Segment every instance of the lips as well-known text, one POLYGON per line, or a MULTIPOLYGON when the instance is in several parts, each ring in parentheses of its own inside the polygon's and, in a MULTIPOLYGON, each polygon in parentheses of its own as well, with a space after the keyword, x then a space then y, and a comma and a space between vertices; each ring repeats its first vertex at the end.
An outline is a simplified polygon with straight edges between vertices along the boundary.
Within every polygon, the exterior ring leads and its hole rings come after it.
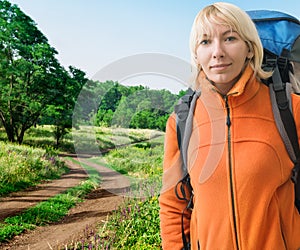
POLYGON ((231 63, 227 63, 229 64, 217 64, 209 67, 212 69, 222 69, 227 67, 231 65, 231 63))

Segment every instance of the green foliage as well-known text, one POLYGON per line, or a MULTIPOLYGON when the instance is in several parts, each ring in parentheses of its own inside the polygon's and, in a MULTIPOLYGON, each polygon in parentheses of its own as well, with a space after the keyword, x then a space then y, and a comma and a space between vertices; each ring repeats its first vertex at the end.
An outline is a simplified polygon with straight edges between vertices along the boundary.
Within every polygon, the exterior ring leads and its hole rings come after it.
POLYGON ((39 203, 35 206, 28 209, 20 215, 15 216, 6 218, 3 223, 0 224, 0 242, 7 241, 15 236, 20 234, 26 230, 31 230, 38 226, 45 225, 51 222, 56 222, 60 220, 67 214, 69 209, 73 207, 79 202, 81 202, 85 195, 87 194, 97 187, 99 183, 99 178, 98 173, 87 168, 89 175, 89 179, 83 182, 79 185, 73 188, 68 189, 65 193, 57 195, 49 200, 39 203))
POLYGON ((47 201, 39 203, 34 207, 29 208, 27 211, 20 215, 15 216, 6 218, 4 222, 10 225, 21 225, 30 224, 39 226, 40 225, 44 225, 50 222, 55 222, 62 218, 66 214, 69 209, 75 205, 78 201, 78 197, 75 197, 68 194, 61 194, 63 195, 58 195, 52 198, 47 201))
POLYGON ((148 142, 140 143, 133 146, 122 148, 114 149, 108 154, 103 157, 107 164, 117 171, 133 176, 137 178, 148 178, 150 177, 154 179, 161 175, 162 157, 163 145, 161 144, 157 145, 156 142, 152 142, 152 144, 148 142))
POLYGON ((35 228, 33 225, 29 224, 20 224, 14 225, 16 224, 9 225, 1 223, 0 224, 0 242, 4 242, 12 238, 16 235, 18 235, 20 234, 26 230, 31 230, 35 228))
MULTIPOLYGON (((127 96, 129 93, 129 89, 122 85, 121 85, 117 82, 107 81, 105 84, 108 88, 99 95, 100 103, 99 101, 99 106, 96 117, 96 125, 105 126, 111 126, 113 118, 114 113, 118 107, 119 104, 123 96, 127 96)), ((101 83, 98 84, 102 85, 101 83)))
MULTIPOLYGON (((65 135, 63 140, 61 141, 60 142, 58 148, 56 142, 56 141, 53 135, 53 131, 56 127, 53 125, 38 125, 33 127, 32 127, 26 131, 22 145, 25 145, 30 146, 36 148, 42 148, 46 150, 50 150, 54 152, 52 153, 58 154, 58 152, 63 152, 74 153, 74 148, 73 139, 71 135, 69 133, 65 135)), ((0 138, 5 136, 5 134, 4 136, 1 130, 0 131, 0 138)), ((2 139, 3 141, 7 141, 8 140, 2 139)))
POLYGON ((126 128, 144 128, 164 130, 167 118, 172 111, 174 106, 178 99, 178 96, 166 90, 150 90, 149 88, 141 86, 128 87, 112 81, 98 82, 88 81, 80 93, 73 117, 73 124, 105 126, 109 127, 114 126, 126 128))
POLYGON ((58 127, 53 131, 57 146, 72 125, 72 113, 77 96, 87 80, 84 72, 71 66, 69 67, 69 71, 65 70, 56 59, 57 51, 49 45, 47 39, 37 27, 35 23, 31 18, 21 11, 17 5, 13 5, 6 0, 0 0, 0 101, 0 120, 4 127, 9 141, 14 142, 22 143, 25 132, 30 128, 38 123, 54 125, 58 127))
MULTIPOLYGON (((84 248, 95 249, 161 249, 161 243, 159 231, 159 218, 158 213, 159 209, 158 202, 158 195, 160 188, 162 170, 163 138, 164 133, 158 131, 115 128, 93 128, 98 141, 108 142, 107 147, 113 142, 117 145, 125 144, 128 142, 137 142, 130 146, 117 148, 107 153, 104 157, 92 158, 89 161, 103 165, 104 160, 106 166, 111 167, 137 180, 137 186, 133 187, 133 195, 144 196, 145 198, 126 199, 126 201, 109 216, 108 221, 96 232, 87 228, 81 241, 69 243, 64 249, 80 249, 84 248)), ((81 135, 77 135, 81 138, 86 137, 82 133, 87 134, 91 134, 88 126, 80 130, 81 135)))
POLYGON ((40 182, 41 180, 48 179, 58 178, 61 174, 66 172, 67 170, 63 162, 59 160, 55 152, 49 148, 47 150, 30 147, 26 146, 22 146, 13 144, 6 144, 0 141, 0 196, 1 196, 10 192, 15 191, 31 186, 33 186, 40 182))
POLYGON ((105 153, 109 149, 113 149, 122 146, 128 145, 135 142, 140 142, 163 134, 163 132, 150 130, 146 129, 128 129, 113 127, 109 127, 83 126, 76 130, 74 128, 72 132, 72 137, 75 142, 76 151, 82 153, 94 154, 105 153))
MULTIPOLYGON (((126 148, 114 150, 107 154, 105 158, 107 165, 112 167, 122 173, 125 173, 132 177, 143 178, 143 184, 137 188, 144 190, 140 193, 145 194, 144 198, 126 198, 123 204, 114 211, 108 218, 105 224, 99 228, 98 232, 85 232, 85 238, 75 244, 69 246, 65 249, 81 249, 85 248, 94 249, 114 249, 137 250, 144 249, 161 249, 161 247, 158 194, 161 187, 160 185, 162 170, 163 138, 158 138, 150 142, 142 142, 126 148), (152 179, 152 181, 147 180, 152 179)), ((104 158, 93 159, 93 161, 100 163, 104 158)))
POLYGON ((87 79, 84 72, 74 67, 70 66, 69 69, 69 76, 65 75, 65 84, 62 90, 63 95, 59 96, 55 100, 52 104, 48 105, 46 110, 40 119, 39 124, 43 124, 54 125, 52 132, 54 137, 56 141, 56 148, 58 148, 61 142, 64 138, 70 131, 72 127, 72 122, 73 110, 75 106, 76 99, 82 88, 87 81, 87 79))
POLYGON ((126 249, 130 250, 151 249, 161 249, 161 242, 159 226, 160 227, 158 198, 156 195, 143 200, 135 199, 129 199, 110 216, 107 223, 99 232, 99 238, 108 239, 101 244, 104 246, 110 245, 110 249, 126 249))
POLYGON ((105 243, 103 243, 102 247, 109 245, 113 249, 161 249, 161 243, 159 225, 159 211, 158 196, 161 185, 163 150, 163 137, 159 137, 148 142, 139 143, 127 148, 115 150, 109 153, 105 158, 108 164, 120 172, 125 172, 132 177, 137 177, 142 179, 142 186, 139 184, 138 190, 143 189, 142 193, 147 196, 143 199, 129 199, 111 215, 104 227, 99 230, 99 239, 106 239, 105 243))
MULTIPOLYGON (((115 145, 121 145, 129 143, 136 142, 135 144, 126 147, 115 149, 105 155, 105 157, 91 159, 91 161, 99 163, 105 161, 107 165, 116 169, 120 172, 126 174, 136 180, 136 191, 142 191, 139 193, 133 193, 133 195, 143 195, 143 198, 126 199, 124 203, 112 213, 105 225, 100 228, 98 232, 89 233, 85 238, 70 249, 82 249, 82 245, 87 248, 93 244, 94 249, 106 249, 107 245, 111 249, 160 249, 161 242, 159 234, 158 197, 160 186, 162 170, 163 138, 164 133, 158 131, 115 128, 94 128, 97 138, 103 142, 103 147, 110 147, 112 143, 115 145)), ((5 241, 27 230, 32 229, 38 225, 43 225, 52 221, 56 221, 61 219, 69 208, 80 202, 82 197, 99 183, 99 177, 94 169, 88 168, 84 164, 90 177, 88 181, 83 183, 79 187, 71 189, 66 193, 42 203, 18 216, 9 218, 5 222, 0 225, 0 241, 5 241)), ((55 155, 57 151, 52 147, 48 147, 43 150, 30 147, 18 146, 11 144, 7 144, 14 148, 9 151, 16 152, 13 156, 25 154, 26 158, 31 156, 31 150, 40 160, 45 155, 55 155), (22 153, 24 148, 27 153, 22 153)), ((40 128, 39 129, 31 128, 30 131, 31 140, 37 142, 45 136, 50 136, 51 131, 48 127, 40 128)), ((82 129, 76 132, 80 138, 84 137, 92 131, 82 129)), ((4 156, 7 152, 0 150, 4 156)))
POLYGON ((131 119, 129 127, 131 128, 135 128, 146 129, 146 128, 151 129, 157 129, 161 131, 164 131, 169 114, 164 112, 160 110, 150 109, 152 110, 143 110, 136 113, 131 119))
POLYGON ((65 137, 69 133, 72 126, 76 128, 82 125, 116 126, 130 128, 144 128, 157 129, 163 131, 169 114, 173 111, 173 107, 179 97, 166 90, 154 90, 141 86, 127 87, 113 81, 95 82, 87 79, 84 72, 70 65, 68 70, 64 69, 56 58, 57 51, 49 45, 48 41, 31 18, 21 11, 19 7, 6 0, 0 0, 0 120, 6 132, 8 141, 22 143, 26 131, 36 124, 54 125, 53 134, 57 148, 65 137))
POLYGON ((178 95, 179 99, 180 98, 186 94, 187 92, 187 90, 180 90, 179 94, 178 95))
POLYGON ((46 105, 54 101, 59 93, 60 88, 64 83, 60 76, 63 70, 54 56, 58 53, 48 43, 47 38, 37 29, 36 25, 32 19, 21 11, 16 5, 11 5, 7 0, 0 0, 0 61, 1 59, 0 68, 0 117, 7 134, 8 140, 12 142, 16 141, 20 143, 22 142, 25 131, 36 123, 41 113, 45 109, 46 105))
POLYGON ((122 96, 119 105, 114 114, 112 121, 112 125, 121 126, 119 127, 141 128, 158 129, 163 131, 165 129, 166 121, 169 115, 173 110, 174 104, 177 102, 178 98, 177 96, 166 90, 150 90, 149 88, 145 88, 134 92, 128 96, 122 96))
POLYGON ((100 109, 99 108, 97 115, 97 120, 96 124, 100 125, 98 126, 102 126, 109 127, 111 125, 114 113, 111 109, 106 110, 100 109))
MULTIPOLYGON (((81 125, 93 125, 98 124, 97 118, 96 116, 98 109, 101 110, 101 103, 104 98, 106 93, 115 83, 111 81, 101 82, 88 80, 81 90, 77 98, 73 115, 73 127, 77 128, 81 125)), ((117 100, 112 99, 107 101, 112 103, 112 105, 116 105, 117 100)), ((105 101, 103 101, 104 106, 105 101)))
POLYGON ((99 109, 106 110, 111 110, 113 113, 117 108, 122 96, 128 96, 129 92, 129 89, 122 85, 121 85, 117 82, 112 82, 110 81, 111 86, 110 87, 101 98, 101 103, 99 109))

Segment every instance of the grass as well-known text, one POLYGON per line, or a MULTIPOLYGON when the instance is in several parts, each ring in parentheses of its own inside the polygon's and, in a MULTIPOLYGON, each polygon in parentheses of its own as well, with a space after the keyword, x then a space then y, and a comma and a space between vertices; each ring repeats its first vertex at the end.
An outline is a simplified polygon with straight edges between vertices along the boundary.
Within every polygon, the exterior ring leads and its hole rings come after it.
POLYGON ((87 168, 87 172, 89 173, 89 178, 77 186, 69 189, 63 193, 55 196, 51 198, 46 201, 38 203, 37 205, 26 210, 19 215, 6 218, 3 223, 0 224, 0 242, 4 242, 10 240, 15 236, 20 234, 26 230, 31 230, 38 226, 44 225, 61 220, 68 212, 70 208, 74 207, 78 203, 82 201, 84 197, 99 185, 100 180, 97 171, 91 168, 87 168))
POLYGON ((148 250, 161 249, 161 242, 159 226, 159 206, 158 201, 162 171, 163 143, 163 137, 154 139, 151 143, 141 144, 137 144, 120 149, 113 150, 103 157, 99 158, 92 158, 90 161, 101 164, 105 161, 106 166, 113 168, 118 171, 139 180, 139 187, 137 189, 143 197, 139 199, 140 195, 135 198, 126 198, 123 204, 119 207, 109 216, 104 224, 100 225, 98 231, 88 231, 84 232, 84 236, 80 241, 66 245, 64 249, 109 249, 148 250))
POLYGON ((27 146, 23 146, 1 142, 0 143, 0 196, 3 196, 11 192, 26 188, 32 186, 34 186, 42 181, 52 179, 59 178, 62 174, 67 172, 68 170, 62 161, 57 157, 57 153, 50 148, 46 149, 35 148, 27 146))
MULTIPOLYGON (((152 249, 161 249, 161 242, 159 232, 159 212, 158 200, 162 173, 163 133, 151 130, 140 130, 116 128, 91 128, 82 127, 66 137, 59 148, 60 152, 76 152, 77 147, 90 154, 90 148, 99 152, 108 148, 114 149, 98 158, 90 158, 93 162, 105 164, 121 173, 131 177, 138 193, 134 193, 132 198, 126 198, 123 204, 112 213, 104 224, 100 225, 97 231, 90 232, 86 229, 85 236, 78 242, 68 244, 64 249, 152 249), (135 144, 129 146, 130 142, 135 144)), ((0 226, 0 241, 7 241, 16 235, 20 234, 26 230, 32 230, 38 225, 42 225, 59 220, 67 213, 68 209, 80 202, 84 196, 92 190, 99 181, 99 177, 92 169, 88 169, 90 179, 80 185, 35 206, 16 216, 7 218, 0 226)), ((44 126, 30 129, 23 140, 26 147, 6 144, 13 148, 9 150, 2 148, 0 142, 0 154, 10 156, 6 159, 13 164, 14 158, 20 156, 20 161, 13 167, 6 167, 6 171, 20 173, 14 175, 16 181, 18 176, 24 176, 24 180, 19 180, 19 188, 23 188, 23 182, 32 185, 44 179, 50 178, 51 174, 43 175, 33 178, 28 182, 26 178, 30 177, 30 170, 35 177, 38 173, 42 173, 50 167, 46 164, 54 160, 50 157, 50 153, 55 153, 53 149, 55 142, 49 126, 44 126), (25 163, 28 158, 32 159, 25 163), (22 169, 22 164, 26 166, 22 169)), ((0 186, 14 186, 5 184, 3 177, 0 182, 0 186)), ((5 141, 3 134, 0 130, 0 140, 5 141)), ((62 174, 56 169, 54 173, 62 174)), ((1 171, 0 175, 8 176, 1 171)))
POLYGON ((145 179, 149 177, 157 177, 161 175, 162 154, 161 153, 163 150, 163 137, 159 137, 154 139, 150 142, 143 142, 137 143, 133 145, 125 147, 117 148, 111 151, 107 154, 102 157, 97 158, 93 158, 92 161, 101 164, 104 162, 106 165, 121 173, 132 177, 141 178, 145 179))
POLYGON ((101 155, 107 151, 107 149, 112 149, 121 147, 135 143, 145 141, 157 136, 163 135, 163 133, 159 131, 150 130, 146 129, 140 130, 133 129, 115 128, 106 128, 90 126, 83 126, 78 130, 73 130, 72 135, 76 153, 85 153, 97 155, 101 155))
POLYGON ((161 243, 159 227, 159 214, 158 197, 154 196, 143 200, 135 199, 126 199, 123 204, 112 213, 107 219, 104 225, 100 226, 97 231, 91 230, 87 227, 84 233, 84 237, 79 241, 65 246, 64 249, 80 250, 81 249, 93 249, 98 250, 107 249, 114 250, 112 249, 137 250, 156 250, 161 249, 161 243))
MULTIPOLYGON (((110 127, 82 126, 78 129, 72 129, 71 133, 67 134, 61 142, 58 149, 61 152, 76 153, 76 150, 87 153, 91 153, 91 151, 97 151, 98 153, 109 148, 115 148, 137 142, 148 140, 154 137, 163 135, 163 132, 149 129, 131 129, 115 127, 110 127)), ((25 134, 23 144, 28 146, 42 148, 56 148, 56 142, 53 133, 53 126, 48 125, 39 126, 30 128, 25 134)), ((4 129, 0 127, 0 141, 7 142, 7 138, 4 129)))
POLYGON ((151 249, 161 249, 161 243, 159 225, 159 215, 158 196, 154 195, 145 199, 129 199, 112 214, 107 222, 99 231, 99 238, 105 239, 103 246, 109 245, 112 249, 126 249, 130 250, 151 249))
POLYGON ((116 169, 128 173, 126 175, 139 179, 139 187, 136 189, 143 193, 142 198, 128 198, 109 218, 107 224, 99 230, 99 237, 105 239, 106 245, 110 245, 111 249, 130 249, 134 250, 147 249, 161 249, 161 243, 159 225, 159 210, 158 199, 161 183, 163 153, 163 137, 154 140, 149 144, 142 146, 138 144, 119 150, 114 151, 103 158, 116 169), (124 163, 124 157, 126 160, 124 163))

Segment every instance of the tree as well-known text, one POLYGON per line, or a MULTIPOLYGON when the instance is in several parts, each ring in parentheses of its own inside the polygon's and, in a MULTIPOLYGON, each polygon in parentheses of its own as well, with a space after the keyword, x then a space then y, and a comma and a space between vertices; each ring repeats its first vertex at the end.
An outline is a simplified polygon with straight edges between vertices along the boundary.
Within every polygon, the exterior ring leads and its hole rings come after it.
POLYGON ((165 129, 166 121, 170 114, 173 110, 174 106, 178 99, 177 95, 172 94, 170 91, 164 90, 152 90, 147 87, 143 88, 143 89, 133 92, 128 96, 122 96, 120 101, 118 107, 114 113, 112 124, 123 127, 140 128, 146 128, 163 130, 165 129))
POLYGON ((134 128, 147 129, 145 128, 153 129, 157 129, 163 131, 165 130, 166 122, 169 116, 169 114, 161 110, 155 109, 150 109, 146 110, 143 110, 136 113, 135 113, 130 122, 130 128, 134 128))
POLYGON ((130 89, 122 85, 117 82, 110 81, 106 81, 104 84, 107 86, 106 91, 100 95, 99 94, 99 99, 100 101, 97 113, 96 121, 96 125, 109 126, 111 125, 113 119, 113 115, 116 110, 118 107, 122 99, 123 98, 127 96, 131 93, 130 89))
POLYGON ((69 67, 69 72, 63 71, 61 77, 63 79, 64 84, 60 86, 62 88, 58 91, 64 94, 59 96, 54 100, 52 104, 48 105, 45 114, 42 116, 41 121, 42 124, 47 124, 54 125, 53 129, 53 133, 56 140, 56 147, 58 147, 61 141, 64 137, 69 132, 72 127, 72 122, 73 112, 77 98, 82 88, 88 80, 85 76, 85 72, 72 66, 69 67))
POLYGON ((47 39, 38 29, 32 19, 21 11, 16 5, 12 5, 6 0, 0 0, 0 119, 5 129, 9 141, 14 142, 22 143, 25 131, 35 124, 48 106, 58 98, 63 96, 64 85, 68 78, 64 70, 55 57, 57 53, 56 50, 49 45, 47 39))

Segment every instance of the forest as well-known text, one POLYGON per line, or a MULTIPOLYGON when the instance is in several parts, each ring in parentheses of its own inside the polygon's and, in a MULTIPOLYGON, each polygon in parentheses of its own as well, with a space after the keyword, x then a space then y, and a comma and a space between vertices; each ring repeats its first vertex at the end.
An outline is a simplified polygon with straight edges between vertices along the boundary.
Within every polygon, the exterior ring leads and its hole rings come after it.
MULTIPOLYGON (((104 166, 132 178, 144 181, 145 193, 150 193, 143 199, 129 199, 113 212, 99 231, 93 231, 93 243, 96 249, 134 249, 160 249, 158 194, 161 182, 164 133, 166 122, 179 98, 186 92, 184 90, 176 94, 164 89, 154 90, 141 84, 137 86, 126 86, 110 79, 102 82, 88 79, 85 72, 73 65, 64 68, 57 58, 58 52, 49 43, 48 39, 38 28, 36 23, 17 6, 6 0, 0 0, 0 173, 0 201, 15 192, 25 190, 58 179, 71 172, 69 166, 80 165, 74 150, 76 136, 89 154, 90 141, 95 143, 98 151, 105 152, 101 157, 89 157, 85 165, 81 165, 87 175, 87 179, 57 195, 13 215, 0 218, 0 247, 25 231, 34 230, 37 226, 46 225, 59 221, 67 215, 68 211, 88 195, 101 189, 100 172, 89 166, 104 166), (94 128, 95 137, 86 143, 81 137, 90 138, 89 126, 94 128), (69 154, 73 157, 65 156, 69 154)), ((61 249, 82 249, 91 245, 90 235, 83 239, 66 243, 61 249)))
POLYGON ((70 65, 67 69, 62 66, 56 57, 58 53, 49 43, 47 38, 37 27, 36 23, 18 7, 5 0, 0 0, 0 7, 0 61, 0 117, 1 123, 7 135, 8 141, 22 143, 26 131, 35 125, 53 125, 53 133, 58 145, 69 130, 79 124, 92 124, 96 126, 122 126, 132 128, 147 128, 163 130, 168 116, 177 100, 185 92, 174 94, 166 90, 152 90, 143 86, 124 86, 109 79, 104 82, 94 81, 86 77, 86 73, 75 66, 70 65), (77 98, 84 98, 84 103, 77 98), (73 112, 75 105, 78 112, 73 112))

